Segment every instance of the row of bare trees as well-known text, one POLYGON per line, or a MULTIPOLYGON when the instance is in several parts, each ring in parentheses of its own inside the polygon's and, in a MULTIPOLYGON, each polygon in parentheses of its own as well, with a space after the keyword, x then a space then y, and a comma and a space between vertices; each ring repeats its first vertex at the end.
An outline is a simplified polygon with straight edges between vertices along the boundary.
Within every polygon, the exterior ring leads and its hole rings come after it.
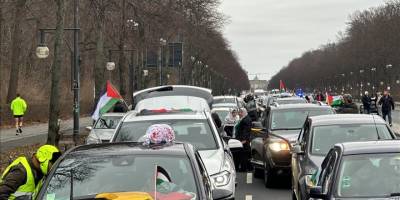
MULTIPOLYGON (((121 94, 128 100, 133 91, 139 89, 156 85, 159 70, 147 66, 148 49, 157 49, 160 45, 160 38, 164 38, 168 43, 183 43, 183 58, 180 67, 165 67, 166 72, 170 73, 172 78, 163 84, 191 84, 210 87, 219 94, 225 91, 239 91, 249 88, 249 84, 246 73, 242 68, 237 58, 224 37, 221 30, 226 21, 226 17, 218 11, 219 0, 81 0, 79 5, 80 13, 80 41, 81 93, 82 113, 90 113, 94 103, 103 90, 106 80, 111 80, 119 89, 121 94), (106 71, 106 63, 111 60, 116 63, 115 71, 106 71), (203 73, 206 71, 194 69, 207 66, 207 77, 192 72, 203 73), (201 61, 202 65, 198 66, 196 61, 201 61), (132 76, 136 79, 133 87, 132 76)), ((25 98, 30 106, 29 115, 36 120, 46 120, 51 90, 55 88, 62 89, 52 98, 57 98, 61 117, 70 115, 72 106, 71 73, 73 34, 69 31, 60 31, 65 28, 73 28, 73 1, 57 0, 0 0, 0 78, 1 90, 0 103, 2 110, 2 119, 9 119, 8 103, 19 93, 25 98), (50 49, 50 56, 46 59, 38 59, 35 54, 35 50, 38 45, 38 36, 40 28, 57 28, 56 32, 46 32, 46 44, 50 49), (59 45, 60 49, 55 48, 54 42, 59 45), (59 61, 56 56, 57 52, 60 56, 59 61)))
POLYGON ((358 96, 364 91, 375 92, 390 88, 392 94, 400 98, 400 32, 400 0, 387 1, 384 5, 366 10, 357 12, 351 15, 345 32, 339 34, 339 38, 337 42, 324 45, 318 49, 305 52, 301 57, 294 59, 276 75, 271 80, 270 88, 279 88, 279 80, 283 80, 286 84, 288 88, 301 88, 311 90, 330 91, 336 93, 349 93, 358 96))

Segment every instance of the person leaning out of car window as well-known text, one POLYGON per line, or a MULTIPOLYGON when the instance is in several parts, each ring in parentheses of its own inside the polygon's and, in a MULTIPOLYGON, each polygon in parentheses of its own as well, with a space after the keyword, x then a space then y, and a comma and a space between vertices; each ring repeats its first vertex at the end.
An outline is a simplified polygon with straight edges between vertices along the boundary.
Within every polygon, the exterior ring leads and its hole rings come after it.
POLYGON ((13 161, 5 170, 2 175, 0 179, 0 200, 17 200, 34 199, 42 184, 43 177, 47 175, 55 161, 61 156, 61 154, 58 148, 54 146, 50 145, 42 145, 37 151, 31 158, 29 158, 22 156, 13 161))
POLYGON ((237 124, 236 129, 236 139, 238 139, 243 144, 243 148, 240 153, 240 157, 239 166, 236 166, 239 171, 247 171, 251 170, 250 158, 251 152, 250 143, 251 135, 252 121, 245 108, 241 108, 239 112, 240 122, 237 124))

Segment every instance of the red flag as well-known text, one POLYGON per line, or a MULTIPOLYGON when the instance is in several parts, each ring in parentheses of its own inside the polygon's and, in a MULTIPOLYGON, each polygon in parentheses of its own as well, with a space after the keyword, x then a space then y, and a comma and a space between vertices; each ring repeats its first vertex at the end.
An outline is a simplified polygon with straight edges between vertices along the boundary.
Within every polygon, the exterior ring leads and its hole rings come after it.
POLYGON ((285 91, 285 86, 282 80, 280 80, 280 84, 279 88, 280 86, 280 91, 285 91))
POLYGON ((111 81, 107 81, 107 86, 106 84, 107 90, 106 89, 107 93, 107 96, 110 97, 118 99, 122 99, 122 97, 119 93, 117 89, 115 89, 113 85, 109 82, 111 81))

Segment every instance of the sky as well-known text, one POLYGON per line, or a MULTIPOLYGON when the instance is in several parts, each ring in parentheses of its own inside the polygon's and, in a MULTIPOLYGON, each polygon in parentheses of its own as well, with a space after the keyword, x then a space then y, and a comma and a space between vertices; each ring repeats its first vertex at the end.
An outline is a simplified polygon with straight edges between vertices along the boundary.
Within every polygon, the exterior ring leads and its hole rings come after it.
POLYGON ((228 18, 228 23, 224 29, 224 33, 232 48, 237 53, 240 62, 243 68, 248 71, 250 80, 254 78, 254 74, 259 73, 258 78, 268 80, 284 66, 286 66, 293 58, 300 57, 303 52, 320 47, 323 44, 337 41, 338 32, 344 32, 350 15, 359 10, 363 10, 384 4, 385 0, 221 0, 222 2, 220 9, 228 18))

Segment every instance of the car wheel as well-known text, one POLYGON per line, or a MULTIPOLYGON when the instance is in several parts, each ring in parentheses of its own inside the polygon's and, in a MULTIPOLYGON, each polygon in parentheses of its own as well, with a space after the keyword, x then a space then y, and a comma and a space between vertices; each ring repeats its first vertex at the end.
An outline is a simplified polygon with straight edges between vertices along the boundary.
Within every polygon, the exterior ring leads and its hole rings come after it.
POLYGON ((272 170, 267 170, 267 167, 264 167, 264 183, 265 187, 270 188, 268 187, 272 187, 273 184, 274 174, 272 170))

